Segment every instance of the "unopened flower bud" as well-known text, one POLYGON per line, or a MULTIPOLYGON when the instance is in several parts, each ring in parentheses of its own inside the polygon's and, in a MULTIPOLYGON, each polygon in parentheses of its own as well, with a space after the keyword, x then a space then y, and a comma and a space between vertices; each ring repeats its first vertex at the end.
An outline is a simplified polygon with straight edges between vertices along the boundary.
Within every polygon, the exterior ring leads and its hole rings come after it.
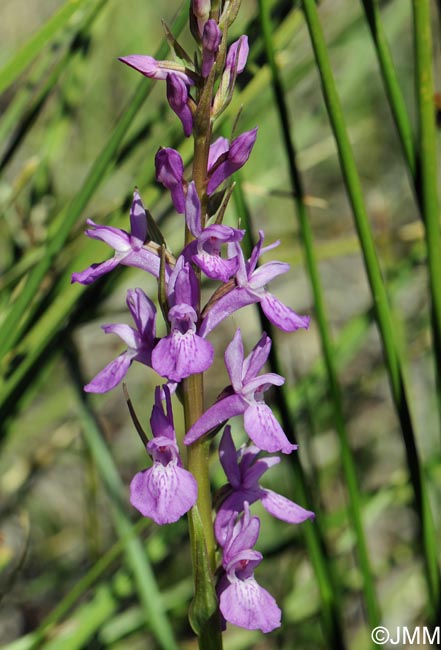
POLYGON ((177 212, 181 214, 185 213, 185 199, 183 185, 183 175, 184 167, 182 159, 179 153, 175 150, 171 148, 161 148, 157 153, 155 159, 156 175, 156 179, 166 187, 170 192, 174 206, 177 212))
POLYGON ((207 77, 209 74, 213 65, 216 55, 218 51, 222 36, 222 33, 215 20, 211 19, 205 23, 203 31, 202 42, 202 65, 201 72, 203 77, 207 77))
POLYGON ((189 97, 188 88, 184 81, 178 76, 174 74, 168 74, 166 81, 167 85, 167 98, 170 106, 182 122, 184 133, 186 137, 191 135, 193 128, 193 117, 188 103, 189 97))

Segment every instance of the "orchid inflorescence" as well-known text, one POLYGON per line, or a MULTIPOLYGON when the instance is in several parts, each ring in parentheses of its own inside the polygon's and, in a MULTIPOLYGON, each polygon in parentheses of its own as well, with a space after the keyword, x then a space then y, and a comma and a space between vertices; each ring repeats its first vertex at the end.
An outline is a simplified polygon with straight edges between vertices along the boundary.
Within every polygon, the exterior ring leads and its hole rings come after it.
MULTIPOLYGON (((295 313, 267 290, 268 282, 289 270, 289 264, 273 261, 257 266, 261 255, 277 246, 278 242, 265 247, 263 230, 248 260, 240 245, 246 231, 221 223, 231 194, 231 176, 247 162, 256 139, 257 128, 243 133, 230 142, 222 136, 211 142, 214 121, 230 103, 237 75, 244 70, 248 54, 248 39, 243 35, 227 48, 227 32, 237 13, 240 1, 225 2, 214 11, 209 0, 193 0, 190 12, 190 26, 200 51, 193 61, 166 28, 166 34, 177 60, 160 62, 147 55, 122 56, 121 61, 148 77, 165 81, 168 103, 182 123, 184 134, 195 138, 195 158, 192 181, 185 178, 184 162, 176 149, 160 148, 155 157, 156 179, 169 191, 175 210, 185 218, 186 243, 177 257, 167 249, 158 229, 151 230, 151 216, 146 210, 136 189, 130 212, 130 232, 108 226, 100 226, 89 220, 88 236, 102 241, 115 251, 113 257, 73 275, 72 281, 87 285, 120 265, 137 267, 158 279, 160 306, 166 320, 167 334, 159 339, 156 334, 156 306, 140 287, 127 292, 127 302, 135 327, 124 324, 103 325, 104 332, 118 335, 128 348, 102 370, 84 387, 87 392, 104 393, 118 386, 134 360, 149 366, 168 381, 157 387, 150 421, 152 436, 145 447, 152 460, 151 467, 135 475, 130 486, 130 502, 144 516, 161 525, 174 522, 197 505, 199 479, 183 466, 173 421, 171 394, 181 395, 182 385, 188 377, 208 370, 214 359, 214 347, 206 337, 227 317, 247 305, 259 303, 269 322, 288 333, 309 326, 309 318, 295 313), (200 273, 219 284, 202 310, 200 304, 200 273), (196 150, 202 140, 203 168, 196 169, 196 150)), ((263 397, 268 388, 284 384, 284 377, 274 373, 260 373, 270 355, 271 339, 265 332, 246 357, 241 332, 239 328, 223 353, 230 382, 213 405, 200 414, 188 429, 183 442, 190 447, 224 429, 219 446, 220 461, 227 477, 227 485, 219 491, 214 531, 221 558, 216 574, 221 621, 268 632, 280 625, 281 613, 274 599, 254 578, 254 570, 263 557, 255 548, 261 521, 250 513, 250 506, 258 500, 270 514, 293 525, 314 517, 313 513, 259 484, 261 475, 281 460, 278 456, 261 456, 261 452, 289 454, 298 448, 290 442, 263 397), (236 450, 227 420, 241 414, 250 443, 236 450)))

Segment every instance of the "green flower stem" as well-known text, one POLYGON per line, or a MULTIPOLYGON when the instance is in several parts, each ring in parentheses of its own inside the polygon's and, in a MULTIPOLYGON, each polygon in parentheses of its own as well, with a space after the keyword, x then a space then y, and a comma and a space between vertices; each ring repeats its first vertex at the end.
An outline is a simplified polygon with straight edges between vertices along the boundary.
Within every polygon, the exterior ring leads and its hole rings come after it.
POLYGON ((363 588, 370 627, 375 628, 380 623, 380 614, 376 596, 374 582, 361 515, 361 498, 354 461, 347 434, 344 417, 342 396, 334 359, 334 351, 329 328, 324 296, 319 273, 309 216, 305 205, 302 181, 296 162, 296 153, 291 135, 288 110, 275 56, 268 0, 259 0, 260 17, 267 60, 271 70, 273 87, 282 130, 284 143, 287 156, 291 183, 305 255, 306 268, 311 283, 321 343, 332 400, 335 426, 339 437, 343 469, 349 497, 349 508, 352 525, 355 533, 356 543, 363 581, 363 588))
POLYGON ((415 497, 415 509, 419 517, 421 528, 421 543, 424 556, 431 611, 433 617, 438 610, 439 580, 434 526, 425 483, 418 454, 412 421, 406 393, 403 370, 396 342, 394 325, 369 223, 358 173, 348 135, 328 56, 326 45, 314 0, 303 0, 303 8, 321 80, 324 97, 336 143, 345 184, 351 205, 375 308, 376 317, 382 341, 384 354, 394 403, 400 423, 405 447, 409 472, 415 497))
POLYGON ((433 343, 435 354, 439 411, 441 415, 441 258, 441 243, 437 183, 437 139, 434 110, 434 93, 432 51, 431 18, 430 4, 429 0, 413 0, 414 32, 416 75, 416 92, 418 119, 418 171, 421 187, 421 204, 424 217, 427 252, 428 274, 432 305, 432 321, 433 343))
MULTIPOLYGON (((214 529, 213 528, 211 490, 209 474, 209 440, 198 440, 188 448, 188 468, 198 482, 198 497, 196 505, 189 513, 189 526, 195 588, 195 593, 189 615, 191 625, 198 636, 199 650, 222 650, 222 637, 220 627, 220 617, 214 581, 214 573, 216 566, 214 529)), ((206 192, 208 159, 211 133, 211 117, 210 113, 214 79, 214 71, 204 82, 198 93, 198 103, 194 118, 194 140, 193 177, 201 204, 201 221, 204 226, 207 202, 206 192)), ((203 373, 199 373, 183 380, 183 401, 186 432, 200 417, 204 411, 203 373)), ((186 226, 185 233, 186 245, 194 238, 186 226)), ((200 289, 200 271, 197 275, 200 289)))

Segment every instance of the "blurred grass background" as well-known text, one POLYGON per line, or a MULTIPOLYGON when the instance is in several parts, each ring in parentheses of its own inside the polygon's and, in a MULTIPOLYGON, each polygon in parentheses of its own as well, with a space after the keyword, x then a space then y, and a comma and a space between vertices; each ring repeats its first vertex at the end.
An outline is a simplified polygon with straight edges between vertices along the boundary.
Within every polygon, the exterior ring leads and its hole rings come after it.
MULTIPOLYGON (((119 64, 116 57, 133 53, 155 54, 163 44, 161 17, 171 24, 181 3, 102 0, 33 0, 2 0, 0 28, 0 207, 1 410, 0 503, 0 641, 7 650, 46 649, 196 648, 186 615, 192 589, 185 520, 161 529, 139 518, 127 502, 128 484, 134 472, 146 466, 146 457, 132 426, 121 389, 87 399, 80 387, 121 351, 120 341, 102 334, 100 323, 127 321, 125 290, 139 285, 154 298, 155 284, 135 269, 122 269, 87 289, 70 283, 70 274, 106 257, 106 247, 83 236, 86 218, 127 228, 129 200, 135 184, 163 230, 172 251, 180 250, 183 219, 172 212, 168 197, 154 181, 154 154, 159 146, 175 146, 189 162, 192 146, 183 140, 178 122, 166 107, 164 90, 119 64)), ((364 7, 378 7, 413 134, 418 133, 411 3, 398 0, 376 3, 347 0, 323 0, 319 12, 394 319, 394 341, 402 361, 424 488, 430 500, 434 524, 422 539, 400 422, 394 405, 362 257, 307 28, 297 1, 246 1, 231 31, 231 40, 246 32, 250 39, 250 59, 232 105, 218 126, 227 136, 241 104, 240 131, 259 125, 259 136, 251 158, 242 173, 226 217, 229 224, 249 219, 254 232, 264 227, 267 241, 283 240, 274 257, 291 263, 291 272, 271 285, 272 291, 298 312, 313 315, 309 332, 275 333, 278 364, 288 380, 282 397, 272 396, 285 425, 299 439, 299 453, 268 474, 265 485, 317 510, 317 523, 296 528, 269 518, 257 504, 254 509, 263 519, 259 548, 266 555, 256 577, 275 596, 283 610, 283 627, 267 636, 231 627, 225 635, 225 649, 370 648, 369 630, 375 618, 387 627, 424 625, 437 622, 436 575, 428 592, 424 557, 435 558, 440 524, 441 456, 426 247, 420 209, 423 195, 415 161, 416 195, 382 82, 364 7), (273 92, 274 71, 278 72, 305 194, 306 214, 332 338, 331 357, 342 398, 339 406, 323 358, 317 305, 305 266, 304 226, 298 225, 290 170, 279 120, 281 101, 273 92), (360 561, 360 537, 354 534, 354 505, 364 534, 375 593, 369 608, 369 568, 360 561), (347 471, 352 472, 359 491, 348 490, 347 471), (339 407, 344 421, 335 424, 339 407)), ((221 352, 239 324, 250 349, 260 335, 259 313, 251 306, 222 325, 212 336, 220 356, 207 375, 207 404, 226 384, 221 352)), ((139 417, 147 427, 155 382, 154 372, 134 364, 126 382, 139 417)), ((438 16, 433 5, 434 71, 439 72, 438 16)), ((224 482, 213 450, 213 484, 224 482)), ((177 29, 185 24, 186 6, 177 17, 177 29)), ((234 428, 236 442, 244 438, 238 421, 234 428)), ((182 434, 182 419, 176 403, 177 430, 182 434)), ((183 44, 193 47, 184 28, 183 44)))

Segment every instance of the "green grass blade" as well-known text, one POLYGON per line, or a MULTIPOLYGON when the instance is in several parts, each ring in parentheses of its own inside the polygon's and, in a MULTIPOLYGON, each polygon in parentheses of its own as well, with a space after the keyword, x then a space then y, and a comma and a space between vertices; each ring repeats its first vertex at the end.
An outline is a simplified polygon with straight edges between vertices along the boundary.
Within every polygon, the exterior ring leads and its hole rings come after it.
MULTIPOLYGON (((321 615, 324 635, 330 647, 336 650, 344 650, 345 646, 342 623, 339 591, 333 576, 321 524, 317 519, 314 523, 308 521, 302 524, 302 531, 305 536, 305 542, 318 586, 322 606, 321 615)), ((240 180, 240 175, 236 173, 236 186, 233 193, 233 197, 239 222, 243 224, 246 229, 246 235, 243 242, 245 256, 250 257, 254 240, 252 222, 240 180)), ((311 494, 306 476, 299 458, 298 454, 291 454, 289 460, 293 468, 293 473, 296 480, 295 492, 301 505, 312 511, 316 509, 311 494)), ((275 394, 275 401, 281 417, 284 431, 291 442, 295 443, 296 439, 294 419, 288 404, 287 393, 283 386, 275 394)), ((283 376, 283 371, 276 350, 276 346, 273 345, 270 352, 269 362, 272 371, 283 376)), ((258 307, 262 330, 267 332, 272 339, 273 328, 260 307, 258 307)))
POLYGON ((0 159, 0 173, 11 159, 19 146, 39 115, 47 99, 56 86, 63 72, 75 63, 76 55, 81 48, 82 39, 87 35, 94 21, 109 0, 97 0, 91 4, 92 9, 85 16, 69 38, 70 43, 57 63, 53 67, 53 53, 51 52, 47 60, 41 61, 28 82, 14 98, 8 108, 1 117, 0 124, 0 142, 12 133, 6 149, 0 159), (44 78, 44 84, 39 84, 40 80, 44 78))
POLYGON ((67 24, 72 15, 87 4, 87 0, 68 0, 40 29, 11 59, 0 71, 0 94, 13 83, 25 69, 40 53, 48 44, 67 24))
POLYGON ((419 193, 417 174, 416 155, 413 131, 409 115, 397 75, 382 23, 378 4, 378 0, 361 0, 373 40, 383 82, 390 107, 412 182, 415 186, 415 192, 418 201, 419 193))
POLYGON ((297 167, 295 147, 291 135, 289 116, 275 55, 268 1, 259 0, 259 10, 266 55, 271 71, 276 105, 280 121, 288 164, 291 184, 304 251, 306 268, 311 284, 321 343, 333 405, 334 421, 340 442, 342 464, 349 497, 351 523, 355 533, 359 561, 363 579, 363 589, 370 628, 376 627, 380 621, 380 614, 361 515, 361 499, 355 465, 346 429, 343 408, 343 401, 335 364, 335 354, 329 328, 324 297, 313 240, 313 235, 309 217, 305 204, 305 199, 301 177, 297 167))
MULTIPOLYGON (((19 338, 23 330, 23 316, 34 298, 44 277, 48 271, 54 259, 62 250, 73 227, 90 199, 102 181, 106 173, 112 165, 128 129, 137 113, 152 89, 152 82, 144 78, 140 83, 133 97, 118 122, 110 138, 96 160, 81 189, 64 212, 61 219, 57 217, 58 229, 49 240, 47 244, 44 257, 31 272, 28 281, 12 306, 2 325, 2 337, 0 343, 0 360, 7 353, 19 338)), ((186 3, 181 9, 174 23, 174 28, 177 35, 183 28, 187 18, 188 7, 186 3)), ((165 42, 154 57, 160 59, 166 56, 168 47, 165 42)))
POLYGON ((431 296, 433 344, 435 352, 435 369, 437 381, 439 411, 441 416, 441 239, 438 198, 437 147, 437 138, 434 109, 434 92, 431 23, 431 4, 426 0, 413 0, 416 77, 416 94, 418 117, 418 168, 421 187, 421 200, 425 226, 429 283, 431 296))
POLYGON ((375 309, 376 317, 381 337, 394 403, 400 423, 407 456, 407 463, 415 497, 415 508, 421 524, 421 543, 425 561, 431 612, 433 617, 438 610, 439 576, 435 543, 435 532, 425 482, 420 463, 410 411, 406 393, 403 369, 396 343, 394 325, 369 223, 358 173, 346 128, 345 121, 328 56, 327 49, 316 6, 314 0, 303 0, 303 7, 321 81, 324 98, 337 146, 340 163, 360 242, 375 309))
POLYGON ((101 478, 112 501, 112 510, 115 527, 120 538, 124 540, 125 546, 126 561, 131 571, 148 624, 161 646, 165 650, 174 650, 178 649, 171 626, 165 612, 165 608, 149 561, 144 548, 140 540, 134 532, 133 526, 127 513, 128 500, 123 498, 124 488, 110 452, 104 441, 99 425, 90 404, 90 397, 83 391, 84 379, 78 364, 78 352, 73 345, 67 349, 67 355, 75 389, 80 417, 83 423, 83 432, 86 442, 94 459, 101 478))

